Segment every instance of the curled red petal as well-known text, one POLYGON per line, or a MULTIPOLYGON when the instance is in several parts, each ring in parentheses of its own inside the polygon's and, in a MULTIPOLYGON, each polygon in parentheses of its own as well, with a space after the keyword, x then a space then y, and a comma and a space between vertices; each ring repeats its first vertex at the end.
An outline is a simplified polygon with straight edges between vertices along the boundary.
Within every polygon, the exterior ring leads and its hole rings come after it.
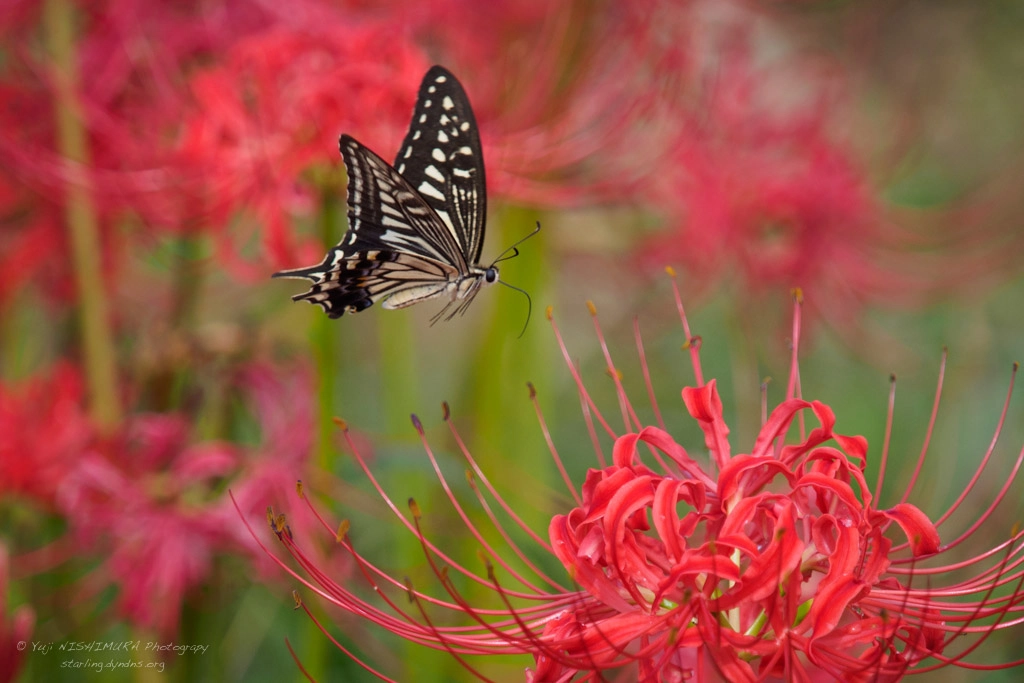
POLYGON ((938 551, 940 543, 940 538, 937 530, 929 518, 917 507, 908 503, 901 503, 891 508, 880 512, 886 517, 894 521, 901 527, 906 535, 915 556, 929 555, 938 551))
POLYGON ((705 436, 705 443, 711 455, 720 466, 729 460, 731 451, 728 441, 729 429, 724 420, 722 413, 722 403, 716 387, 716 381, 712 380, 698 388, 686 387, 682 390, 682 397, 687 408, 692 417, 696 419, 705 436))

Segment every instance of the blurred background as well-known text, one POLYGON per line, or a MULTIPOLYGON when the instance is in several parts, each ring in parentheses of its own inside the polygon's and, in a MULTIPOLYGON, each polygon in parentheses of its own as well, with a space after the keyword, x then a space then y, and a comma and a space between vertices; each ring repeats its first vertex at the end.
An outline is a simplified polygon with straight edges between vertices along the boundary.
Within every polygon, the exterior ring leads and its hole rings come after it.
MULTIPOLYGON (((450 510, 408 416, 416 412, 437 456, 459 482, 464 462, 442 419, 441 401, 450 402, 453 423, 508 501, 540 533, 568 504, 525 387, 531 381, 560 454, 578 483, 595 459, 575 388, 543 311, 549 305, 594 399, 614 413, 615 397, 584 301, 592 300, 640 417, 654 420, 635 350, 634 319, 641 330, 658 406, 677 441, 698 454, 704 441, 678 399, 693 377, 665 266, 674 266, 708 377, 718 378, 736 453, 748 451, 760 425, 760 383, 769 376, 769 406, 783 397, 788 369, 792 287, 806 294, 800 368, 804 395, 834 407, 839 431, 869 439, 869 481, 874 481, 885 425, 890 373, 899 378, 883 506, 898 501, 924 443, 944 346, 950 350, 944 390, 925 471, 910 499, 934 518, 946 510, 976 467, 994 433, 1014 362, 1024 356, 1024 126, 1024 5, 1018 2, 681 0, 645 2, 208 0, 168 3, 139 0, 6 0, 0 7, 0 614, 0 680, 85 680, 95 672, 63 666, 72 644, 135 642, 207 647, 184 653, 115 651, 91 658, 165 663, 165 670, 104 670, 104 681, 303 680, 284 639, 318 681, 374 681, 292 605, 298 584, 259 547, 243 522, 288 566, 295 566, 265 525, 265 508, 287 513, 291 530, 319 569, 341 584, 361 585, 357 570, 296 496, 296 479, 332 525, 349 518, 357 547, 397 578, 432 579, 417 539, 400 528, 352 459, 331 417, 344 417, 363 456, 400 509, 415 496, 430 534, 479 573, 475 542, 450 510), (345 231, 345 173, 336 145, 342 131, 391 160, 406 130, 420 78, 434 62, 452 69, 468 92, 482 133, 490 204, 484 263, 542 222, 543 230, 502 266, 502 279, 531 293, 534 309, 525 332, 526 298, 500 286, 483 291, 464 317, 430 326, 435 304, 328 319, 319 308, 289 301, 305 284, 268 278, 276 270, 318 263, 345 231)), ((398 681, 472 680, 449 656, 410 645, 301 591, 332 636, 398 681)), ((1020 397, 1012 405, 992 466, 948 534, 965 529, 1005 482, 1024 437, 1020 397)), ((1018 491, 971 540, 977 553, 1004 540, 1023 512, 1018 491)), ((1013 638, 991 638, 970 658, 983 664, 1014 660, 1013 638)), ((494 680, 521 680, 529 657, 487 664, 494 680)), ((1015 680, 1005 673, 974 673, 974 680, 1015 680)), ((556 577, 565 573, 553 558, 540 559, 556 577)))

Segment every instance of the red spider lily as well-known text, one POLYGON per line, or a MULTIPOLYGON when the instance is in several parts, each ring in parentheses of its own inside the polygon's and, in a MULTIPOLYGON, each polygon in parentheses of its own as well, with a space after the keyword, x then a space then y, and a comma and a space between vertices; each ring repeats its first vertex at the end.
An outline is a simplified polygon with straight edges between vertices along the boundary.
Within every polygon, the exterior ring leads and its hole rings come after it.
POLYGON ((690 79, 695 17, 688 2, 622 3, 601 7, 539 2, 493 2, 484 7, 469 0, 447 0, 425 4, 407 17, 420 42, 441 48, 444 61, 465 83, 482 129, 490 191, 514 201, 552 206, 633 201, 637 189, 662 170, 654 157, 664 149, 664 138, 651 143, 651 129, 662 130, 666 98, 678 82, 690 79))
MULTIPOLYGON (((339 163, 338 134, 348 131, 387 157, 396 148, 407 125, 418 81, 429 64, 423 53, 404 38, 401 24, 365 23, 322 8, 300 21, 282 23, 235 42, 219 64, 194 76, 191 86, 198 108, 186 123, 180 149, 186 167, 202 179, 219 216, 216 224, 227 227, 229 214, 243 207, 254 212, 262 224, 258 229, 266 254, 279 266, 299 260, 289 237, 292 217, 311 214, 322 192, 341 193, 341 183, 326 183, 327 169, 339 163)), ((266 277, 266 264, 254 270, 237 258, 238 246, 248 236, 222 234, 221 254, 236 272, 259 278, 266 277)), ((323 250, 321 244, 309 245, 306 259, 323 250)))
MULTIPOLYGON (((677 292, 677 307, 690 350, 697 385, 681 391, 686 410, 703 432, 705 457, 695 458, 669 435, 656 404, 657 426, 642 425, 624 391, 595 315, 595 325, 609 373, 615 382, 623 428, 615 430, 588 393, 557 329, 555 333, 579 393, 592 438, 602 432, 615 440, 611 461, 589 471, 581 491, 569 479, 542 417, 541 427, 576 507, 551 519, 547 541, 530 529, 496 491, 445 414, 451 433, 468 464, 467 477, 481 507, 507 545, 491 545, 492 530, 479 528, 440 467, 417 419, 413 420, 445 494, 486 558, 486 577, 467 569, 423 532, 419 507, 412 501, 407 516, 380 485, 359 449, 348 439, 356 461, 399 521, 419 542, 444 591, 440 597, 392 577, 356 549, 344 520, 336 536, 382 604, 363 596, 352 584, 335 581, 312 561, 282 515, 270 515, 271 527, 306 575, 281 564, 290 574, 333 604, 409 640, 449 652, 472 673, 487 681, 469 656, 527 653, 536 661, 527 681, 621 680, 891 680, 949 665, 975 669, 994 668, 963 659, 994 631, 1024 623, 1024 533, 1015 531, 1008 539, 965 560, 945 560, 987 521, 1008 493, 1024 458, 1022 449, 1005 484, 967 532, 943 543, 938 530, 961 508, 990 461, 1006 415, 1009 395, 991 444, 960 498, 935 521, 905 498, 887 509, 876 504, 884 476, 888 437, 882 449, 880 477, 873 491, 866 480, 867 440, 835 432, 835 414, 825 403, 802 399, 796 358, 800 336, 800 296, 795 307, 791 369, 785 399, 767 415, 749 451, 734 455, 715 380, 704 381, 699 358, 699 338, 692 336, 677 292), (568 588, 549 576, 515 540, 520 533, 563 563, 573 583, 568 588), (472 604, 456 586, 456 578, 491 590, 494 604, 472 604), (498 521, 498 507, 520 528, 510 531, 498 521), (807 418, 818 425, 806 432, 807 418)), ((649 394, 654 395, 638 327, 637 346, 649 394)), ((324 530, 333 535, 335 527, 321 518, 324 530)))
POLYGON ((725 48, 714 85, 698 106, 678 112, 683 124, 675 131, 653 199, 667 214, 671 231, 655 239, 642 254, 649 261, 682 263, 698 281, 713 284, 735 281, 738 290, 763 295, 797 281, 815 293, 818 313, 834 323, 851 325, 865 304, 907 302, 934 288, 935 277, 913 253, 924 249, 922 241, 888 215, 886 207, 851 145, 844 144, 835 133, 841 101, 835 94, 842 73, 826 72, 794 60, 767 69, 756 66, 750 37, 733 35, 725 48), (809 94, 790 93, 785 83, 800 83, 809 94))
POLYGON ((154 414, 132 417, 123 433, 80 456, 80 461, 62 483, 60 502, 69 517, 76 540, 83 549, 102 549, 103 562, 83 585, 86 597, 111 585, 119 586, 118 611, 134 623, 169 637, 174 635, 185 596, 211 574, 215 554, 227 549, 228 533, 211 512, 216 509, 217 482, 241 466, 240 452, 224 443, 189 444, 189 423, 180 416, 154 414))
MULTIPOLYGON (((59 276, 68 266, 51 255, 66 250, 61 222, 69 186, 84 186, 94 206, 109 266, 115 265, 125 231, 114 229, 126 213, 142 220, 149 230, 132 233, 134 239, 152 239, 154 233, 213 232, 219 236, 223 262, 237 272, 262 278, 274 267, 322 253, 321 245, 302 258, 287 237, 287 222, 309 213, 325 187, 323 167, 339 164, 338 134, 347 130, 381 153, 397 148, 411 111, 416 85, 430 62, 414 41, 403 6, 383 13, 316 0, 298 0, 286 8, 231 0, 173 4, 126 0, 80 3, 69 0, 65 9, 75 15, 75 33, 69 40, 79 78, 69 85, 72 107, 84 133, 89 159, 83 164, 68 162, 57 140, 54 118, 61 83, 47 51, 35 44, 47 31, 42 2, 19 2, 0 18, 0 33, 9 47, 0 68, 0 218, 10 230, 2 242, 0 297, 33 278, 62 295, 69 289, 59 276), (271 264, 248 270, 239 255, 258 234, 271 264), (231 221, 242 208, 254 212, 264 225, 238 231, 231 221)), ((343 186, 335 180, 331 192, 343 197, 343 186)))
POLYGON ((658 98, 637 85, 633 76, 660 54, 650 36, 657 31, 638 10, 592 17, 594 30, 581 38, 566 7, 548 3, 489 5, 484 12, 475 4, 458 1, 409 9, 402 3, 364 13, 321 10, 238 40, 216 65, 195 75, 191 84, 197 111, 187 119, 181 149, 188 174, 202 178, 219 215, 213 223, 226 226, 229 213, 244 207, 258 217, 250 232, 222 231, 221 256, 238 273, 264 278, 265 265, 257 269, 238 258, 239 246, 258 234, 262 253, 281 266, 319 257, 323 246, 295 242, 289 225, 295 218, 309 218, 324 194, 341 197, 342 185, 326 169, 338 165, 337 136, 347 132, 389 159, 408 126, 416 85, 429 63, 421 45, 437 45, 440 61, 455 70, 466 87, 482 130, 490 189, 504 198, 561 205, 600 195, 602 201, 623 197, 631 185, 621 173, 588 169, 588 160, 612 141, 620 142, 639 112, 651 107, 658 98), (524 51, 523 59, 507 59, 513 51, 524 51), (608 43, 619 46, 614 52, 603 49, 608 43), (574 45, 583 53, 569 54, 574 45))
POLYGON ((82 377, 75 366, 66 363, 55 366, 45 377, 33 377, 15 385, 0 384, 0 463, 0 493, 28 498, 45 508, 53 509, 58 488, 76 464, 82 452, 93 445, 96 433, 83 405, 82 377))
POLYGON ((52 254, 59 252, 63 244, 63 234, 58 215, 53 206, 40 206, 30 207, 31 203, 14 191, 13 183, 4 178, 0 183, 0 209, 4 214, 4 229, 0 234, 0 305, 6 305, 25 283, 36 277, 49 298, 60 301, 67 300, 72 292, 71 278, 64 263, 52 258, 52 254))
MULTIPOLYGON (((16 12, 0 17, 0 34, 11 42, 0 70, 0 157, 12 190, 0 193, 0 216, 25 234, 21 240, 63 251, 60 214, 70 187, 85 187, 96 214, 109 266, 116 265, 125 233, 143 242, 161 234, 190 234, 211 231, 222 237, 223 264, 248 274, 237 254, 255 231, 226 236, 239 209, 252 208, 271 225, 264 239, 267 254, 278 266, 289 253, 282 223, 294 213, 307 213, 312 190, 301 177, 315 163, 338 161, 337 136, 341 130, 357 131, 371 140, 383 130, 392 137, 395 148, 408 118, 417 81, 428 64, 417 47, 404 38, 400 14, 390 23, 367 23, 358 12, 316 0, 290 2, 287 8, 231 0, 171 4, 126 0, 76 4, 69 0, 67 10, 75 14, 76 33, 69 40, 79 78, 70 84, 72 102, 61 105, 57 94, 61 84, 47 53, 27 39, 47 31, 40 2, 24 2, 16 12), (72 107, 86 139, 87 163, 67 161, 55 135, 54 113, 58 106, 72 107), (149 229, 131 233, 114 229, 127 214, 149 229)), ((43 261, 16 264, 20 279, 53 277, 43 261)), ((264 262, 259 277, 274 269, 264 262)))
POLYGON ((131 416, 122 432, 80 455, 77 465, 65 476, 60 489, 60 507, 68 515, 75 538, 82 549, 99 550, 104 562, 84 585, 86 593, 102 591, 111 584, 119 586, 118 610, 133 623, 170 637, 175 633, 183 605, 191 592, 211 579, 216 559, 230 554, 261 561, 265 557, 232 522, 236 511, 224 494, 224 480, 237 482, 241 499, 248 509, 259 509, 278 497, 279 487, 269 482, 304 475, 311 450, 311 437, 296 437, 289 429, 308 436, 314 432, 309 372, 252 365, 239 373, 237 384, 262 430, 259 446, 246 448, 220 441, 196 441, 190 436, 191 422, 185 414, 157 413, 131 416))
POLYGON ((251 512, 282 496, 281 482, 305 476, 314 426, 309 372, 254 364, 240 371, 235 384, 250 407, 262 434, 258 446, 242 447, 214 440, 196 440, 191 434, 193 419, 182 413, 132 414, 115 434, 103 434, 84 412, 79 371, 68 365, 60 365, 47 377, 28 380, 12 388, 0 384, 0 491, 12 499, 30 500, 67 519, 69 534, 17 557, 16 565, 20 577, 40 573, 72 559, 99 562, 83 584, 79 599, 88 599, 114 585, 119 588, 117 608, 131 622, 169 637, 175 632, 184 601, 194 589, 209 581, 218 558, 235 554, 269 569, 266 557, 236 523, 235 505, 224 495, 224 481, 236 482, 237 499, 251 512))
MULTIPOLYGON (((67 251, 63 214, 71 188, 84 187, 97 220, 105 252, 105 275, 115 273, 126 231, 115 229, 127 213, 151 226, 176 233, 193 229, 205 210, 197 179, 179 171, 176 148, 180 125, 191 105, 187 85, 187 74, 233 39, 269 22, 270 18, 252 3, 225 0, 213 11, 208 3, 149 3, 138 0, 113 0, 88 3, 68 2, 60 11, 74 13, 75 35, 64 36, 78 77, 65 84, 66 75, 57 73, 49 51, 38 44, 51 31, 44 19, 44 3, 29 1, 0 16, 0 33, 5 43, 5 59, 0 68, 0 154, 4 187, 0 194, 0 214, 11 235, 0 256, 5 276, 0 282, 0 298, 24 281, 36 281, 58 301, 69 294, 66 271, 71 260, 53 257, 67 251), (84 164, 67 160, 58 140, 54 113, 60 108, 72 109, 84 135, 88 158, 84 164), (71 102, 61 100, 62 83, 69 89, 71 102)), ((151 240, 152 231, 133 234, 151 240)))
POLYGON ((482 12, 476 4, 457 0, 410 9, 405 2, 371 9, 307 0, 280 9, 232 0, 182 5, 110 0, 73 6, 79 31, 72 40, 79 76, 72 89, 72 104, 88 142, 89 163, 68 163, 56 141, 53 122, 58 81, 45 51, 33 50, 23 37, 42 31, 37 3, 26 2, 0 22, 0 34, 11 38, 10 58, 0 68, 0 155, 15 192, 0 194, 0 213, 25 234, 19 241, 33 245, 34 263, 22 259, 3 271, 18 276, 10 287, 0 278, 0 295, 29 278, 51 284, 65 267, 44 256, 63 249, 62 214, 69 187, 84 186, 93 204, 106 251, 106 275, 116 274, 126 233, 141 241, 163 234, 216 234, 220 265, 245 278, 264 278, 268 270, 319 257, 323 245, 295 241, 289 223, 312 218, 322 197, 341 198, 344 184, 329 168, 338 167, 337 135, 347 131, 388 158, 405 131, 419 79, 429 63, 424 46, 436 46, 437 56, 463 77, 481 123, 492 190, 519 201, 559 204, 623 199, 657 167, 646 153, 638 153, 631 130, 663 106, 664 83, 688 78, 689 25, 676 3, 658 3, 654 10, 633 2, 615 10, 587 11, 551 3, 497 3, 482 12), (132 232, 115 229, 126 214, 143 222, 148 230, 132 232))
MULTIPOLYGON (((91 169, 86 172, 66 162, 57 148, 54 120, 55 102, 61 76, 54 73, 50 54, 34 43, 50 29, 44 21, 43 2, 23 2, 22 12, 0 16, 0 33, 11 46, 0 73, 3 105, 0 115, 7 126, 0 134, 0 152, 16 181, 48 201, 61 202, 66 183, 85 183, 94 194, 100 209, 121 210, 128 208, 144 211, 155 194, 170 195, 147 217, 155 218, 175 200, 195 199, 179 190, 194 186, 190 178, 175 177, 166 166, 171 164, 180 125, 191 106, 187 78, 199 66, 215 59, 235 41, 280 19, 278 15, 254 4, 235 0, 220 0, 214 7, 207 3, 154 4, 139 0, 106 0, 102 2, 69 2, 64 9, 75 14, 76 33, 69 37, 78 79, 72 86, 75 110, 88 137, 91 169)), ((158 224, 170 225, 169 217, 158 224)), ((180 218, 180 206, 173 215, 180 218)))

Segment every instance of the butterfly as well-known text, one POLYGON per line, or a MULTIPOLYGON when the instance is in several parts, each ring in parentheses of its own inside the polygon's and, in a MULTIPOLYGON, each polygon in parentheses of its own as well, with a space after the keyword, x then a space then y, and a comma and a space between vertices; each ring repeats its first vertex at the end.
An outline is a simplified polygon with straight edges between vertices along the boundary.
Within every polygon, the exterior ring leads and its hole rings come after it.
MULTIPOLYGON (((486 185, 482 150, 476 121, 466 93, 457 79, 447 69, 436 65, 427 71, 420 86, 410 126, 393 166, 349 135, 341 134, 339 146, 347 171, 348 232, 319 265, 277 272, 272 277, 307 278, 313 282, 308 291, 292 296, 293 301, 303 300, 320 305, 331 319, 364 310, 380 300, 384 309, 399 309, 439 297, 448 301, 431 323, 463 313, 481 289, 500 280, 496 263, 519 254, 515 244, 489 266, 479 265, 484 239, 486 211, 486 185)), ((502 283, 527 295, 524 290, 502 283)))

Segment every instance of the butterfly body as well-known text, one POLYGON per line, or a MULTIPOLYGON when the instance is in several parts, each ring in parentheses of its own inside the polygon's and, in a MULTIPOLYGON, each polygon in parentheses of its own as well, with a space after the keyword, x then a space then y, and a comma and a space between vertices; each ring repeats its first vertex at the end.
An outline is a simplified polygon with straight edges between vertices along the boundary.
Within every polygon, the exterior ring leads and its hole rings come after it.
POLYGON ((400 309, 435 297, 448 300, 434 320, 464 312, 482 287, 498 281, 498 267, 479 265, 485 229, 486 187, 482 151, 475 119, 464 89, 450 72, 436 65, 423 77, 409 130, 392 165, 349 135, 342 135, 338 144, 348 173, 347 195, 349 230, 339 244, 330 250, 321 264, 277 273, 273 277, 307 278, 313 282, 309 290, 292 297, 321 305, 329 317, 358 312, 381 300, 383 309, 400 309))

